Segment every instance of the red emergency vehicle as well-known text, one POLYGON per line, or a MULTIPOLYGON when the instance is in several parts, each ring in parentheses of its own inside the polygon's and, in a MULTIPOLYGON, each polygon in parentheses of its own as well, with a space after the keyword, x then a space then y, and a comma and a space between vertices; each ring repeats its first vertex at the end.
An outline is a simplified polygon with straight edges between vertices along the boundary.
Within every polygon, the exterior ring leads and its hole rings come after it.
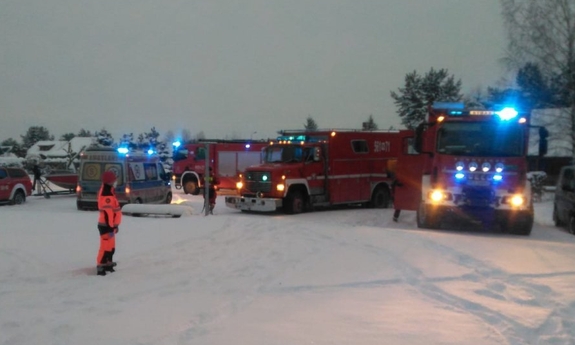
POLYGON ((347 130, 336 130, 306 131, 280 131, 280 137, 263 150, 263 164, 248 167, 242 175, 238 186, 240 196, 226 197, 226 206, 244 211, 273 212, 282 207, 285 213, 294 214, 309 210, 313 208, 343 204, 364 204, 373 207, 383 208, 391 206, 391 188, 394 170, 399 149, 399 132, 347 130))
MULTIPOLYGON (((430 109, 427 120, 414 131, 401 131, 402 146, 397 165, 397 183, 394 196, 395 209, 417 210, 417 225, 421 228, 439 228, 444 220, 457 218, 481 222, 485 227, 497 226, 509 232, 524 235, 530 235, 534 216, 531 188, 526 175, 528 170, 527 157, 530 127, 529 117, 511 108, 503 108, 499 110, 466 110, 461 103, 437 103, 430 109)), ((540 139, 540 155, 546 146, 546 137, 540 139)))
POLYGON ((180 145, 178 142, 174 143, 174 149, 173 178, 175 187, 179 189, 183 187, 183 191, 187 194, 191 194, 195 195, 199 194, 205 172, 206 150, 209 149, 210 164, 219 182, 218 189, 236 189, 236 185, 240 172, 249 166, 261 163, 261 150, 269 143, 266 141, 240 140, 203 140, 195 143, 180 145))

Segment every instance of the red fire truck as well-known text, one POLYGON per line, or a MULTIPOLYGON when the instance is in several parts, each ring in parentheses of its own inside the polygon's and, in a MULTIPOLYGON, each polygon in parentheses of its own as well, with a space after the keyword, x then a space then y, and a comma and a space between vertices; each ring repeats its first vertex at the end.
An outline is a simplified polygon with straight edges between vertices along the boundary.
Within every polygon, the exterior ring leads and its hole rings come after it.
MULTIPOLYGON (((395 209, 417 210, 417 225, 421 228, 439 228, 444 220, 456 218, 480 222, 486 227, 499 225, 502 230, 523 235, 530 235, 534 216, 531 188, 527 178, 527 157, 530 127, 528 117, 511 108, 502 108, 498 111, 486 110, 466 110, 461 103, 436 103, 429 111, 427 120, 414 131, 401 131, 402 145, 397 166, 397 183, 395 187, 394 202, 395 209)), ((541 155, 546 149, 546 138, 542 137, 539 142, 541 155)))
POLYGON ((237 181, 239 177, 239 173, 249 166, 261 163, 261 151, 268 143, 267 141, 239 140, 202 140, 192 144, 181 145, 177 142, 174 143, 174 152, 173 175, 174 184, 177 189, 183 188, 184 193, 196 195, 199 194, 205 172, 206 147, 209 151, 210 165, 220 182, 218 189, 230 189, 235 190, 237 181))
POLYGON ((273 212, 282 207, 285 213, 295 214, 310 210, 314 207, 321 207, 342 204, 363 204, 379 208, 389 207, 391 203, 391 188, 394 170, 399 149, 399 132, 366 131, 352 130, 336 130, 306 131, 280 131, 280 137, 263 150, 263 164, 249 167, 244 172, 238 185, 240 195, 225 198, 228 207, 244 211, 273 212))

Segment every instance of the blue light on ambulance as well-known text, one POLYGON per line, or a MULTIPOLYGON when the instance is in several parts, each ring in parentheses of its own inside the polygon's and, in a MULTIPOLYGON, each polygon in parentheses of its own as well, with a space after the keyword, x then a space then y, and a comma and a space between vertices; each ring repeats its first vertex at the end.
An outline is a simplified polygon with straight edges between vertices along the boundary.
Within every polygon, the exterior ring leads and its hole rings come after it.
POLYGON ((515 109, 510 107, 507 107, 495 113, 498 115, 499 115, 500 119, 506 121, 515 118, 518 114, 518 113, 515 109))
POLYGON ((180 141, 176 141, 171 144, 176 148, 180 147, 181 146, 181 142, 180 141))
POLYGON ((461 173, 456 173, 455 176, 456 179, 460 180, 464 178, 465 176, 465 174, 460 172, 461 173))
POLYGON ((493 180, 496 181, 501 181, 502 179, 502 175, 498 174, 496 174, 493 176, 493 180))
POLYGON ((150 155, 154 154, 154 150, 153 149, 149 149, 147 152, 149 156, 150 155))
POLYGON ((123 154, 127 154, 129 151, 129 149, 124 147, 121 147, 117 149, 118 153, 123 154))

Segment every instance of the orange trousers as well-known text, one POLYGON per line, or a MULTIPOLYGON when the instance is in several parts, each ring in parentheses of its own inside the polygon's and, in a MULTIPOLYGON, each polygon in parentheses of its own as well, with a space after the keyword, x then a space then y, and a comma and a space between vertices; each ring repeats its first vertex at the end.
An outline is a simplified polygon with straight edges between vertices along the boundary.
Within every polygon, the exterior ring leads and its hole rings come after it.
POLYGON ((115 236, 114 232, 111 232, 100 235, 100 245, 97 257, 97 265, 105 264, 112 261, 111 257, 115 250, 115 236))

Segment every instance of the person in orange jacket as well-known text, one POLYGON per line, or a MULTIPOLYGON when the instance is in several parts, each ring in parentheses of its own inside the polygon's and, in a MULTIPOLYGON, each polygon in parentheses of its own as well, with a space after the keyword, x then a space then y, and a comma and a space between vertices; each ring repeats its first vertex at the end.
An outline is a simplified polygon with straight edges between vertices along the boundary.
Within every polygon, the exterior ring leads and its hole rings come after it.
POLYGON ((118 232, 122 217, 120 205, 116 197, 114 188, 117 178, 113 171, 106 171, 102 176, 102 185, 98 193, 98 207, 99 213, 98 228, 100 235, 100 245, 97 257, 97 274, 105 276, 107 272, 115 272, 113 267, 117 265, 113 260, 113 256, 115 252, 115 236, 118 232))

